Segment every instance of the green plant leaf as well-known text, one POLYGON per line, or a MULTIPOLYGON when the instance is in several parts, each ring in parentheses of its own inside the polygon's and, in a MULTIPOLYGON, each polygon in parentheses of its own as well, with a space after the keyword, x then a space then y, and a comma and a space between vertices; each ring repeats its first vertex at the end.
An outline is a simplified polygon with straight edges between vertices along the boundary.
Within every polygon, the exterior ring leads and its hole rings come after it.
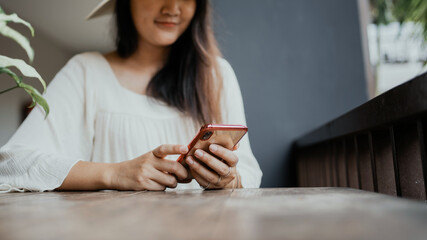
POLYGON ((31 32, 31 35, 34 36, 34 29, 31 25, 31 24, 26 21, 22 19, 16 14, 6 15, 1 9, 0 14, 0 22, 12 22, 22 24, 26 26, 31 32))
MULTIPOLYGON (((3 93, 18 87, 22 88, 30 95, 32 99, 32 104, 28 107, 31 108, 38 104, 44 109, 45 113, 45 120, 49 113, 49 107, 46 100, 42 97, 38 90, 31 86, 22 82, 22 78, 16 74, 11 70, 7 67, 16 67, 24 76, 37 78, 43 86, 43 94, 46 90, 46 84, 45 82, 34 68, 23 61, 19 59, 15 59, 0 55, 0 74, 5 73, 12 77, 16 82, 17 86, 6 90, 0 93, 3 93)), ((33 61, 34 55, 34 51, 31 46, 27 38, 18 32, 11 28, 7 26, 7 22, 13 22, 17 23, 22 24, 29 28, 33 37, 34 35, 34 30, 31 24, 20 18, 16 14, 6 15, 0 5, 0 34, 4 36, 8 37, 16 41, 26 52, 31 62, 33 61)))
POLYGON ((17 84, 20 86, 18 87, 24 88, 25 91, 32 97, 33 101, 33 102, 28 108, 34 107, 36 105, 34 104, 39 104, 44 110, 46 114, 45 116, 45 120, 46 119, 49 113, 49 107, 47 102, 36 89, 29 85, 21 82, 21 83, 17 84))
POLYGON ((14 40, 25 50, 30 61, 31 62, 33 61, 34 57, 34 51, 32 48, 28 39, 20 33, 13 29, 7 26, 5 22, 0 22, 0 32, 3 36, 8 37, 14 40))
POLYGON ((371 12, 371 14, 373 18, 373 22, 376 26, 381 24, 385 25, 389 24, 390 20, 389 11, 390 0, 370 0, 371 12))
POLYGON ((9 69, 4 67, 0 67, 0 73, 5 73, 12 77, 16 82, 18 85, 21 81, 22 83, 22 78, 17 75, 12 71, 9 69))
POLYGON ((12 66, 18 68, 24 76, 37 78, 41 83, 43 87, 43 94, 46 90, 46 84, 45 82, 34 68, 26 63, 22 60, 18 59, 14 59, 4 56, 0 55, 0 67, 3 68, 11 67, 12 66))
POLYGON ((46 101, 36 89, 29 85, 22 82, 22 78, 17 75, 12 71, 9 69, 4 67, 0 67, 0 73, 5 73, 12 77, 16 82, 18 87, 23 88, 30 95, 32 99, 32 104, 27 108, 31 108, 38 104, 44 109, 45 113, 46 113, 45 118, 45 120, 49 113, 49 107, 46 101))
POLYGON ((422 32, 424 40, 424 43, 427 43, 427 1, 423 0, 392 0, 393 5, 391 9, 394 16, 400 23, 411 21, 420 24, 422 28, 422 32))

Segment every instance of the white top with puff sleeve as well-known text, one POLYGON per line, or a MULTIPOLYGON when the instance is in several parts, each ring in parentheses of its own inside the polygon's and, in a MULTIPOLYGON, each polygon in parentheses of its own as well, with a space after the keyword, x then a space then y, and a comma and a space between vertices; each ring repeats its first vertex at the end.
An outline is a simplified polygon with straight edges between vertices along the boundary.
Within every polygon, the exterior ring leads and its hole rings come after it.
MULTIPOLYGON (((133 159, 163 144, 188 144, 200 128, 190 117, 167 105, 150 97, 135 93, 121 86, 104 56, 96 52, 77 54, 65 65, 48 86, 45 97, 50 107, 50 113, 46 120, 41 106, 36 106, 5 146, 0 148, 0 191, 21 191, 25 190, 38 191, 52 190, 60 186, 74 164, 80 160, 87 161, 111 163, 133 159)), ((241 92, 234 71, 226 60, 219 59, 220 66, 224 81, 224 90, 222 106, 225 123, 232 124, 246 124, 241 92)), ((262 173, 250 147, 248 134, 241 141, 240 148, 236 151, 239 161, 237 168, 241 176, 243 188, 256 188, 260 186, 262 173)), ((178 184, 177 189, 188 189, 201 188, 194 179, 190 184, 178 184)))

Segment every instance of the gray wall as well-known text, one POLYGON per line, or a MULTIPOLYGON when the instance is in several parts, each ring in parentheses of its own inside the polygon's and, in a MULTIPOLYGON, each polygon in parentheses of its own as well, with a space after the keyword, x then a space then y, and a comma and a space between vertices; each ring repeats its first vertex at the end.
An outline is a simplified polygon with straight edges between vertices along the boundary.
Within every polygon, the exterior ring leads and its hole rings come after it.
POLYGON ((357 0, 216 0, 212 0, 215 11, 215 29, 223 54, 233 67, 239 80, 244 101, 252 149, 264 173, 262 187, 292 186, 291 177, 293 173, 290 164, 290 150, 292 142, 301 135, 351 109, 367 100, 367 92, 365 80, 357 0))

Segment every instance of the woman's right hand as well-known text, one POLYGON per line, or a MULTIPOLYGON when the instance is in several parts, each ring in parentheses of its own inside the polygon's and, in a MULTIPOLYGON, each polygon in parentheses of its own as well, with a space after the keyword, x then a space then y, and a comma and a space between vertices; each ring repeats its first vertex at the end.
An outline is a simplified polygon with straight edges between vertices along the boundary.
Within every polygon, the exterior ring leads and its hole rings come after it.
POLYGON ((164 158, 169 155, 182 154, 187 153, 188 149, 186 146, 180 145, 166 145, 166 144, 158 147, 152 151, 131 160, 113 164, 109 179, 111 185, 111 189, 124 190, 165 190, 166 187, 175 188, 179 180, 186 179, 188 173, 184 166, 176 161, 168 160, 164 158))

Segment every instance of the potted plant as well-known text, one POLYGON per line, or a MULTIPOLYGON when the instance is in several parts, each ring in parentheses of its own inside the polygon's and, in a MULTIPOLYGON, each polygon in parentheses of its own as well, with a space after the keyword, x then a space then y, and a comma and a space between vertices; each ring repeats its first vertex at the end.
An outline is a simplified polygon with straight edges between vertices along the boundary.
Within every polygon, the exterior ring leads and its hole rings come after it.
MULTIPOLYGON (((16 86, 5 90, 0 90, 0 94, 10 91, 17 88, 22 88, 30 95, 33 101, 29 108, 31 108, 38 104, 45 110, 45 119, 49 113, 49 107, 46 101, 39 92, 39 91, 32 86, 23 82, 23 77, 33 77, 39 80, 43 87, 43 94, 47 88, 45 82, 34 68, 21 59, 10 58, 0 54, 0 74, 5 74, 11 77, 16 82, 16 86), (19 70, 23 76, 19 76, 10 68, 15 68, 19 70)), ((30 63, 32 63, 34 56, 34 52, 27 38, 7 25, 10 22, 22 24, 26 26, 31 31, 31 35, 34 36, 34 29, 29 23, 20 18, 15 14, 7 15, 0 6, 0 34, 10 38, 17 42, 27 53, 30 63)))

